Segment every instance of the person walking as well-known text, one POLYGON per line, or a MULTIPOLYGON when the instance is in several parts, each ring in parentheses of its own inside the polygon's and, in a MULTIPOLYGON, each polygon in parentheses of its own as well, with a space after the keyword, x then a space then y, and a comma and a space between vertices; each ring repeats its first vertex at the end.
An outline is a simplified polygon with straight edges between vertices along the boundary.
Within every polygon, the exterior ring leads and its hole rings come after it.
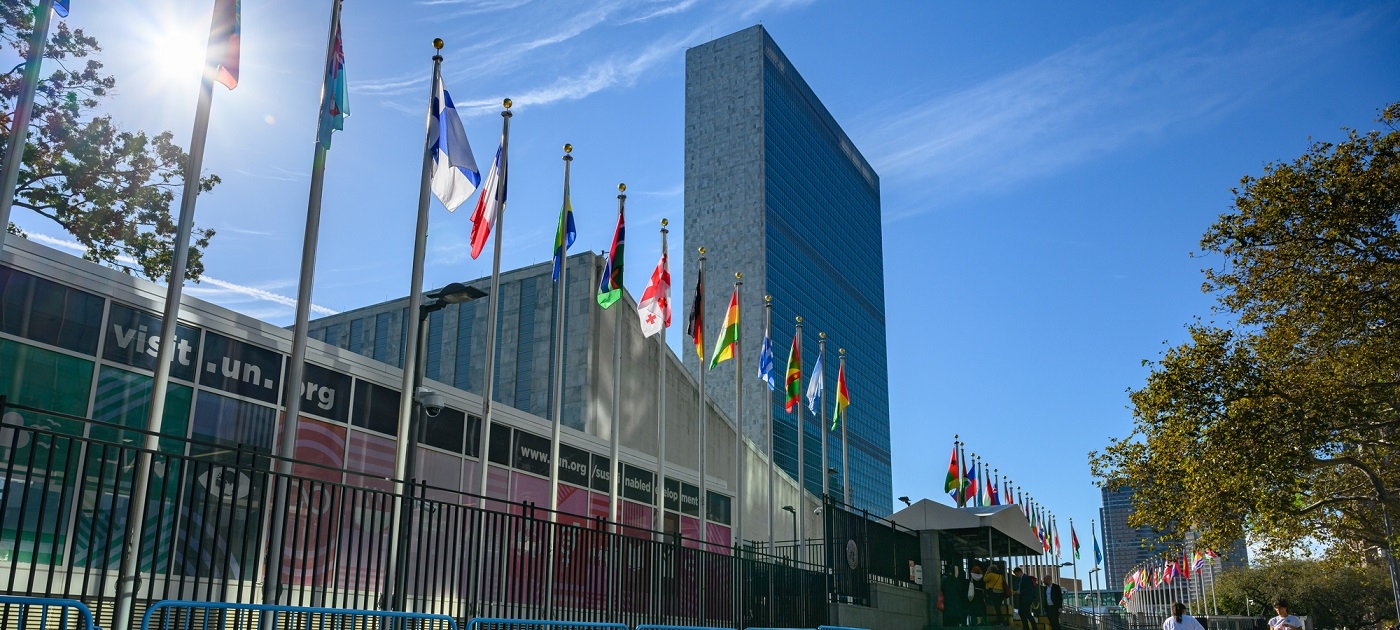
POLYGON ((968 603, 968 609, 969 625, 977 626, 985 624, 987 615, 986 606, 987 591, 981 566, 975 563, 971 567, 969 572, 968 603))
POLYGON ((1063 603, 1063 590, 1058 580, 1053 576, 1047 576, 1043 609, 1044 614, 1048 619, 1051 630, 1061 630, 1059 618, 1063 603))
POLYGON ((949 564, 949 569, 942 578, 941 591, 944 601, 944 608, 943 612, 944 626, 951 627, 957 627, 965 625, 965 615, 967 599, 967 581, 961 576, 960 565, 956 562, 949 564))
POLYGON ((1205 630, 1201 623, 1190 615, 1186 614, 1187 607, 1183 604, 1175 601, 1172 605, 1172 615, 1165 620, 1162 625, 1162 630, 1205 630))
POLYGON ((1001 626, 1009 625, 1006 613, 1002 605, 1005 601, 1006 580, 998 564, 993 562, 989 567, 984 579, 989 624, 994 621, 1001 626))
POLYGON ((1286 599, 1279 597, 1274 600, 1273 605, 1277 616, 1269 620, 1268 624, 1271 630, 1303 630, 1303 624, 1298 617, 1290 614, 1289 605, 1286 599))
POLYGON ((1017 612, 1024 630, 1036 630, 1037 625, 1032 610, 1032 606, 1036 598, 1036 589, 1033 578, 1024 573, 1022 567, 1017 567, 1013 572, 1014 595, 1017 612))

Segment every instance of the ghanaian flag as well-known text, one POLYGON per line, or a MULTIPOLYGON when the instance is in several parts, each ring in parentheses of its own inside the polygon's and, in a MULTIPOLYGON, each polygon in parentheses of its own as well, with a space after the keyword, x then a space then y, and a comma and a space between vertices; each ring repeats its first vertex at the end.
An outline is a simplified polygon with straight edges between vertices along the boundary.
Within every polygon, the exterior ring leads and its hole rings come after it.
POLYGON ((709 368, 712 369, 720 363, 733 358, 739 339, 739 315, 738 292, 737 286, 733 294, 722 325, 721 333, 717 341, 709 368))
POLYGON ((831 430, 835 431, 841 422, 844 422, 846 409, 850 403, 846 382, 844 375, 844 360, 839 369, 837 382, 835 408, 833 414, 831 430))

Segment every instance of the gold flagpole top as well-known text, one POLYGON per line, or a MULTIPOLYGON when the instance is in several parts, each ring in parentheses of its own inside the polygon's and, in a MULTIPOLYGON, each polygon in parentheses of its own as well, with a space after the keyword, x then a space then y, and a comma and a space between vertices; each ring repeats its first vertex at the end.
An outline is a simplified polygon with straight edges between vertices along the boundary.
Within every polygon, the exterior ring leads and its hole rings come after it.
POLYGON ((839 353, 840 355, 844 355, 846 353, 846 349, 844 348, 839 348, 839 353))
POLYGON ((504 108, 509 109, 512 107, 513 103, 511 99, 510 98, 506 98, 503 100, 503 104, 504 108))
POLYGON ((736 272, 735 275, 736 280, 742 280, 742 272, 736 272))
POLYGON ((767 303, 771 304, 772 299, 772 295, 765 295, 764 297, 765 303, 767 303))
POLYGON ((664 228, 668 226, 668 219, 664 218, 662 219, 661 220, 661 226, 664 228))
POLYGON ((796 323, 801 324, 803 320, 804 319, 800 316, 797 316, 796 319, 796 323))
POLYGON ((624 183, 620 183, 619 182, 618 187, 619 192, 625 192, 626 190, 626 184, 624 183))
POLYGON ((565 145, 564 143, 563 149, 566 154, 571 152, 573 147, 570 143, 566 143, 565 145))
POLYGON ((819 332, 819 338, 823 340, 826 338, 826 333, 824 332, 819 332))
POLYGON ((706 248, 702 246, 698 248, 698 250, 699 254, 703 256, 704 255, 706 254, 706 248))
POLYGON ((435 38, 432 43, 435 49, 440 50, 444 47, 444 41, 440 38, 435 38))

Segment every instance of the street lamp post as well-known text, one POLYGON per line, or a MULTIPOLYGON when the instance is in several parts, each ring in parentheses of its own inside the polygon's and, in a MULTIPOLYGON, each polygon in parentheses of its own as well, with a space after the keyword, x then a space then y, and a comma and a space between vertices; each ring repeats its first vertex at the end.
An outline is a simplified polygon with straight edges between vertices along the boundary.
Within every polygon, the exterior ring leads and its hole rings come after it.
POLYGON ((796 509, 790 505, 782 506, 782 510, 789 512, 792 518, 792 525, 794 546, 796 543, 798 534, 797 525, 797 516, 796 509))
MULTIPOLYGON (((409 418, 408 435, 412 436, 412 442, 406 450, 405 469, 407 477, 415 474, 417 444, 422 441, 422 417, 425 407, 436 405, 437 411, 429 412, 430 417, 440 413, 442 396, 422 387, 425 359, 424 348, 428 334, 426 321, 432 313, 453 304, 460 304, 486 297, 485 291, 460 283, 455 282, 434 291, 425 292, 424 296, 431 300, 420 305, 418 315, 419 323, 414 365, 406 367, 413 370, 412 381, 413 410, 409 418)), ((395 610, 406 611, 407 563, 407 554, 401 551, 396 557, 398 561, 395 570, 395 610)), ((395 528, 399 533, 398 545, 401 550, 407 550, 411 534, 405 525, 409 520, 413 506, 406 495, 400 502, 399 510, 394 516, 395 528)), ((405 494, 410 489, 405 484, 405 494)), ((481 447, 483 454, 485 449, 484 443, 481 447)))

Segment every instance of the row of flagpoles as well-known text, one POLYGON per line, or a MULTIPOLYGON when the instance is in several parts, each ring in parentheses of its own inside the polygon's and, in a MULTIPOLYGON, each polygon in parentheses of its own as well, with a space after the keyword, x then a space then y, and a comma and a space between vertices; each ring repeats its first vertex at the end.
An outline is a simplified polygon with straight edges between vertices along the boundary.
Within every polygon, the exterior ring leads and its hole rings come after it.
POLYGON ((1124 576, 1122 598, 1117 602, 1126 609, 1136 597, 1144 613, 1163 615, 1169 614, 1171 603, 1183 602, 1192 614, 1202 614, 1206 611, 1208 602, 1212 615, 1218 615, 1218 601, 1215 596, 1214 561, 1219 557, 1214 551, 1206 549, 1196 549, 1187 554, 1164 556, 1152 559, 1136 567, 1124 576), (1210 589, 1208 600, 1206 591, 1207 581, 1210 589))
MULTIPOLYGON (((495 233, 487 335, 488 357, 495 357, 503 211, 506 203, 511 102, 505 99, 500 144, 484 182, 441 74, 442 55, 436 54, 433 65, 405 339, 418 340, 426 237, 431 194, 451 212, 476 194, 470 239, 472 258, 477 258, 495 233)), ((341 0, 332 0, 321 101, 316 135, 290 362, 282 396, 286 409, 281 431, 279 473, 289 474, 296 441, 326 159, 333 131, 342 130, 348 109, 345 57, 340 26, 341 0)), ((184 187, 162 322, 177 322, 215 82, 232 90, 238 86, 241 30, 241 0, 215 0, 213 15, 184 178, 184 187)), ((66 18, 69 0, 41 0, 6 160, 0 204, 0 225, 7 224, 20 159, 12 155, 23 146, 51 10, 66 18)), ((831 426, 827 428, 823 332, 818 357, 806 390, 809 411, 820 415, 823 428, 823 495, 828 491, 826 433, 841 428, 845 502, 851 503, 845 427, 850 398, 846 384, 844 347, 841 352, 831 426)), ((701 360, 700 381, 704 392, 704 373, 729 359, 740 362, 739 308, 740 273, 708 367, 704 366, 703 250, 696 293, 686 330, 701 360)), ((138 466, 135 495, 142 496, 150 482, 149 452, 155 451, 168 384, 175 325, 163 327, 147 424, 148 438, 138 466)), ((664 219, 661 255, 636 308, 644 336, 650 337, 671 325, 670 280, 664 219)), ((395 474, 401 502, 402 482, 409 474, 418 344, 406 343, 395 474)), ((617 225, 596 297, 604 310, 621 300, 626 194, 620 194, 617 225)), ((785 410, 798 414, 799 488, 805 488, 800 400, 802 392, 802 322, 798 317, 785 377, 785 410)), ((569 195, 570 146, 565 144, 563 201, 554 243, 554 280, 563 288, 567 278, 566 256, 577 235, 569 195)), ((136 554, 124 554, 115 617, 117 630, 126 630, 135 596, 136 554)), ((551 461, 557 461, 562 411, 562 342, 556 346, 551 461)), ((769 314, 758 360, 758 376, 772 390, 776 389, 769 314)), ((480 444, 486 444, 492 417, 494 360, 486 361, 480 444)), ((281 548, 287 489, 284 475, 276 490, 270 548, 281 548)), ((736 479, 742 477, 742 369, 736 371, 736 479)), ((276 604, 280 591, 280 554, 270 553, 265 599, 276 604)), ((772 548, 773 458, 771 405, 765 405, 769 428, 769 541, 772 548)), ((705 497, 705 396, 700 396, 700 494, 705 497)), ((402 525, 396 516, 392 524, 389 569, 397 568, 402 525)), ((741 538, 745 483, 740 482, 734 533, 736 542, 741 538)), ((563 289, 556 291, 556 339, 563 339, 563 289)), ((557 466, 551 466, 551 519, 557 506, 557 466)), ((131 527, 127 532, 126 548, 136 548, 141 527, 131 527)), ((144 522, 144 503, 133 504, 130 522, 144 522)), ((618 476, 617 435, 613 429, 612 476, 618 476)), ((482 472, 477 493, 485 497, 488 474, 482 472)), ((658 479, 664 478, 664 451, 658 454, 658 479)), ((705 512, 702 508, 700 533, 706 543, 705 512)), ((610 513, 618 515, 615 483, 610 513)), ((664 412, 657 427, 664 437, 664 412)), ((766 311, 771 313, 771 299, 766 297, 766 311)))

